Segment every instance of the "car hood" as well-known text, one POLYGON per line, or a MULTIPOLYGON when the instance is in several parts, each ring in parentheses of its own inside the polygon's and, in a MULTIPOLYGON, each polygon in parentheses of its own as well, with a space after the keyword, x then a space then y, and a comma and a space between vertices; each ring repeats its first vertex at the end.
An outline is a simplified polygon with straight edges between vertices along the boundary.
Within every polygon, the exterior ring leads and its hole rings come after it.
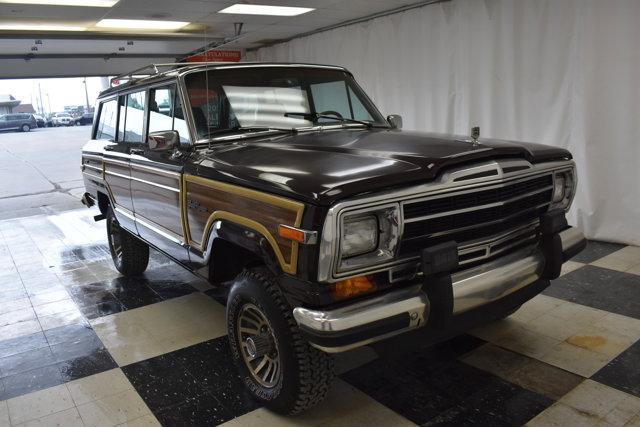
POLYGON ((210 147, 197 150, 192 159, 199 175, 284 195, 319 205, 328 205, 340 199, 396 187, 433 181, 445 168, 465 163, 496 158, 523 158, 533 163, 572 158, 568 150, 537 144, 489 139, 480 139, 477 147, 470 143, 469 138, 449 135, 381 129, 339 129, 286 135, 257 140, 253 139, 222 143, 212 143, 210 147))

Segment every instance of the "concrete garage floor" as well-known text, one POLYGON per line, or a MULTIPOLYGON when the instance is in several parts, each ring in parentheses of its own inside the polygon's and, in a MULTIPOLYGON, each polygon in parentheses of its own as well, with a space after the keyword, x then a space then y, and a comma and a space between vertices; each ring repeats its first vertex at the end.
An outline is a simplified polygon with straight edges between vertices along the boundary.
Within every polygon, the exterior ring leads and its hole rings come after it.
POLYGON ((122 279, 111 265, 103 222, 92 221, 93 209, 68 210, 79 205, 75 195, 80 194, 79 151, 90 128, 42 129, 30 134, 0 134, 0 212, 6 219, 0 219, 0 425, 219 425, 415 425, 447 424, 512 425, 593 425, 640 426, 640 248, 592 241, 586 250, 565 266, 562 277, 508 319, 484 326, 434 348, 418 348, 408 354, 380 357, 368 348, 338 356, 338 377, 327 401, 305 414, 285 419, 259 407, 248 397, 231 364, 224 322, 224 308, 214 289, 153 251, 150 266, 142 278, 122 279))
POLYGON ((81 148, 90 137, 91 125, 65 128, 39 128, 27 133, 17 132, 0 132, 0 219, 15 218, 62 211, 77 208, 83 189, 82 177, 80 169, 81 159, 81 148))

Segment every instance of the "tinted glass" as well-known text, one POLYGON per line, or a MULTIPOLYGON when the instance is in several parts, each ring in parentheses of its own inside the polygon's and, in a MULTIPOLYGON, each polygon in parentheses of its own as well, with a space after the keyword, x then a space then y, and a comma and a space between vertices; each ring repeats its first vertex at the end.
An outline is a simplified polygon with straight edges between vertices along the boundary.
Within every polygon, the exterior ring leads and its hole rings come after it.
POLYGON ((268 127, 284 128, 307 127, 319 124, 342 124, 339 120, 324 119, 310 120, 299 115, 286 117, 285 113, 300 113, 307 114, 333 112, 347 119, 359 119, 371 121, 374 125, 387 126, 386 122, 349 74, 339 70, 307 68, 267 67, 258 70, 249 68, 207 71, 192 73, 185 77, 188 96, 199 138, 213 137, 225 134, 247 132, 247 128, 268 127))
POLYGON ((101 106, 99 120, 96 132, 96 139, 105 139, 113 141, 115 137, 117 113, 116 104, 116 100, 111 100, 103 103, 101 106))
POLYGON ((175 85, 150 90, 149 111, 149 133, 161 131, 174 130, 179 133, 181 142, 185 143, 189 143, 189 137, 188 128, 185 121, 180 101, 177 95, 175 85))

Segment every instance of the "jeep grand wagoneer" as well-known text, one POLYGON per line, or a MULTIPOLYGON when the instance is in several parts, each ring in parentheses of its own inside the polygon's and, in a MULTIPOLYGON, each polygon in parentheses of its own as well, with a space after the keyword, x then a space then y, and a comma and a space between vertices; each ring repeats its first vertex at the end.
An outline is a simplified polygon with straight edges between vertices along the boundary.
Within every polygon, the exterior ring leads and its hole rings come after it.
POLYGON ((156 248, 190 271, 227 290, 227 327, 232 354, 247 388, 260 402, 281 413, 296 413, 322 400, 334 375, 331 353, 414 335, 419 342, 450 335, 509 314, 541 291, 560 274, 561 264, 583 248, 586 241, 578 230, 568 226, 565 218, 576 189, 575 165, 568 150, 541 145, 480 139, 477 130, 469 137, 402 131, 399 116, 383 117, 347 70, 334 66, 239 63, 170 66, 101 93, 91 140, 84 148, 82 166, 86 188, 84 204, 98 206, 104 220, 113 261, 123 275, 141 275, 147 266, 150 246, 156 248))

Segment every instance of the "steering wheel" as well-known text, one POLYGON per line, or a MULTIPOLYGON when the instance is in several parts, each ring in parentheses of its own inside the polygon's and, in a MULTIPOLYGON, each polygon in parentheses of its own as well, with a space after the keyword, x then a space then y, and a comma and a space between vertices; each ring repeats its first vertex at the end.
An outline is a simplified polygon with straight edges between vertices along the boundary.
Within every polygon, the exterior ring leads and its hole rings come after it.
POLYGON ((318 114, 321 115, 332 115, 336 116, 340 119, 343 119, 343 117, 339 112, 331 110, 327 110, 322 112, 318 114))

